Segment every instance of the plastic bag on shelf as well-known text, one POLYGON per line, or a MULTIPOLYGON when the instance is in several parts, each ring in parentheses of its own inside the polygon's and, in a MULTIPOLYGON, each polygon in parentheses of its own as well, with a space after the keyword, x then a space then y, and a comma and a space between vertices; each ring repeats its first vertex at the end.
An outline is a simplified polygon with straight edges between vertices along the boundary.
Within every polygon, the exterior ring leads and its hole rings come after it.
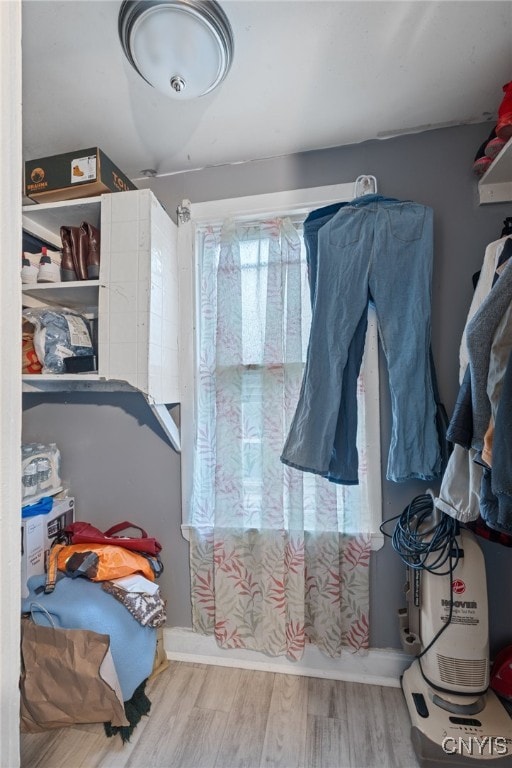
POLYGON ((21 448, 22 499, 24 503, 30 503, 31 498, 51 495, 61 488, 60 468, 61 458, 59 448, 53 443, 46 445, 39 443, 24 443, 21 448))
POLYGON ((34 326, 25 319, 22 324, 22 374, 39 374, 42 370, 42 366, 36 354, 34 346, 34 326))
POLYGON ((43 307, 41 308, 27 308, 23 310, 23 319, 29 321, 35 327, 34 338, 34 347, 38 358, 42 366, 42 373, 62 374, 66 370, 64 360, 69 357, 90 356, 94 353, 88 321, 85 317, 72 309, 62 308, 43 307))

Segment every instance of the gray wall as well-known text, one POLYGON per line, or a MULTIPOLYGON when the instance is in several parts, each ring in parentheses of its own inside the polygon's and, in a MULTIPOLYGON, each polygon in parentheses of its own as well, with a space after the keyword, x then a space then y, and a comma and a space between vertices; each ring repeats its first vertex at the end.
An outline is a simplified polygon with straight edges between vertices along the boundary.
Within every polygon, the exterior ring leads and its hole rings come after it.
MULTIPOLYGON (((472 293, 471 275, 480 268, 486 244, 500 236, 504 216, 512 214, 511 204, 478 205, 477 182, 470 169, 478 146, 489 135, 489 123, 438 130, 419 134, 231 166, 225 166, 145 181, 138 186, 150 186, 173 217, 177 205, 185 197, 195 202, 290 189, 353 181, 361 172, 376 175, 380 193, 401 199, 410 199, 433 207, 435 216, 435 256, 433 286, 432 344, 442 398, 450 415, 458 390, 458 347, 472 293)), ((124 393, 104 395, 25 395, 24 440, 53 440, 63 452, 63 471, 75 494, 79 517, 106 525, 128 517, 144 521, 149 532, 163 542, 166 568, 161 584, 167 600, 170 626, 190 626, 188 548, 180 533, 179 457, 171 450, 141 395, 124 393)), ((388 542, 373 556, 371 566, 371 647, 399 647, 396 611, 402 604, 404 568, 388 542)), ((512 575, 511 550, 484 541, 490 601, 491 649, 496 649, 512 640, 510 590, 502 589, 512 575)), ((426 491, 428 485, 417 481, 395 485, 383 480, 384 518, 399 514, 413 497, 426 491)), ((390 418, 389 396, 385 364, 381 362, 383 467, 387 464, 390 418)))

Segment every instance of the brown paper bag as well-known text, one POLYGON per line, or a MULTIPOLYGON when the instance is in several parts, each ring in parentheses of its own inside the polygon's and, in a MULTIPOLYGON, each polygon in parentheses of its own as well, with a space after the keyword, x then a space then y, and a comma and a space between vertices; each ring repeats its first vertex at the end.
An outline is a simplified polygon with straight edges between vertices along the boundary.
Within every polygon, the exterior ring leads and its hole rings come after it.
POLYGON ((170 664, 166 654, 164 646, 163 627, 159 627, 157 630, 157 641, 154 662, 152 672, 148 679, 152 680, 159 674, 170 666, 170 664))
POLYGON ((111 653, 109 636, 87 630, 71 629, 37 625, 32 619, 23 619, 21 633, 22 672, 20 681, 21 701, 21 729, 26 732, 37 732, 82 723, 110 722, 114 726, 129 726, 124 709, 120 687, 111 653))

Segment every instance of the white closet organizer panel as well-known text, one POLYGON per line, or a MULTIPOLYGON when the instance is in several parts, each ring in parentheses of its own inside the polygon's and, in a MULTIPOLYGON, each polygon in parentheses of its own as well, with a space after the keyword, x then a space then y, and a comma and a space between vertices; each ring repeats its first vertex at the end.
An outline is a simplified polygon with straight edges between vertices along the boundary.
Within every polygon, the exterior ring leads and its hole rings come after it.
POLYGON ((28 306, 54 305, 74 308, 98 319, 98 371, 94 373, 67 375, 34 375, 22 377, 26 391, 49 391, 77 389, 134 389, 143 393, 175 448, 179 449, 178 429, 165 406, 180 403, 180 383, 178 359, 179 329, 179 302, 177 248, 177 228, 150 189, 101 195, 96 198, 26 206, 23 210, 23 227, 29 232, 60 246, 60 225, 77 226, 83 221, 88 221, 101 230, 100 280, 23 286, 23 303, 28 306))
POLYGON ((501 150, 480 180, 478 184, 480 203, 505 202, 512 201, 512 139, 510 139, 501 150))

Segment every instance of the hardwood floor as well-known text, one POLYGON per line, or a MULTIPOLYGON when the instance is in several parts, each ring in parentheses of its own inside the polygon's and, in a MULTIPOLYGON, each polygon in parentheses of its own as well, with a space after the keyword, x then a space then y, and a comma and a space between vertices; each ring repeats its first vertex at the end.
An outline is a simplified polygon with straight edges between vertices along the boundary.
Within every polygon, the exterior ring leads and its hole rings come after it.
POLYGON ((171 661, 170 666, 148 685, 147 692, 152 704, 151 713, 140 722, 128 744, 122 745, 120 737, 106 738, 102 725, 87 725, 36 734, 22 734, 21 768, 374 768, 418 768, 409 737, 409 717, 399 688, 388 688, 312 678, 171 661))

